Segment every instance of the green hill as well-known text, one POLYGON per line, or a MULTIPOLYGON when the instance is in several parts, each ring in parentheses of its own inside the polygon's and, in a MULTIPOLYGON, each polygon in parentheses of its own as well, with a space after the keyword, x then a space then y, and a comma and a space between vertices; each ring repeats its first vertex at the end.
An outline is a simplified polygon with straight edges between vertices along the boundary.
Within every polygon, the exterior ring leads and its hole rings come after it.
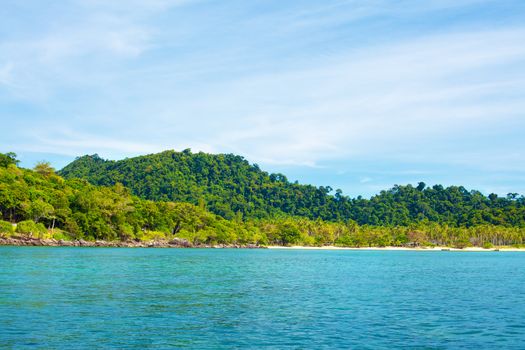
MULTIPOLYGON (((14 164, 0 166, 0 219, 6 220, 0 227, 0 237, 6 233, 12 233, 7 222, 18 223, 17 230, 18 234, 42 238, 52 233, 56 239, 83 239, 126 240, 137 239, 144 240, 158 238, 172 238, 174 234, 186 238, 193 238, 198 231, 201 236, 213 233, 215 238, 219 235, 219 241, 231 242, 220 235, 231 235, 236 241, 238 232, 244 232, 246 226, 230 222, 203 209, 187 203, 155 202, 144 200, 130 194, 129 190, 119 184, 109 187, 93 185, 82 179, 65 180, 54 173, 47 164, 36 166, 35 171, 19 168, 14 164)), ((254 234, 249 237, 256 240, 260 239, 254 234)))
MULTIPOLYGON (((267 174, 248 164, 241 157, 168 152, 124 161, 133 168, 138 160, 150 162, 170 154, 183 157, 189 162, 199 158, 233 160, 229 178, 223 179, 213 187, 227 194, 234 194, 238 187, 229 187, 222 182, 235 183, 238 170, 253 172, 248 178, 263 179, 259 187, 253 189, 256 196, 262 196, 261 188, 273 188, 276 198, 286 197, 279 192, 293 191, 299 197, 289 197, 289 203, 301 208, 309 215, 314 216, 316 212, 306 210, 311 203, 299 200, 302 193, 321 193, 316 203, 325 203, 318 212, 333 210, 340 219, 334 222, 284 214, 287 207, 258 206, 251 212, 269 216, 263 219, 234 217, 230 221, 205 209, 205 197, 199 197, 200 204, 166 201, 152 201, 138 197, 120 183, 108 186, 98 186, 77 178, 65 179, 55 173, 48 163, 40 163, 32 170, 18 168, 15 154, 0 154, 0 243, 11 237, 101 240, 137 241, 185 239, 196 245, 236 244, 311 245, 333 245, 358 247, 400 245, 445 245, 459 247, 472 245, 490 247, 494 245, 521 245, 525 243, 525 234, 523 197, 499 198, 495 196, 485 197, 477 192, 469 192, 460 187, 443 188, 439 186, 427 189, 421 184, 415 188, 411 186, 397 186, 369 200, 347 198, 338 193, 333 197, 324 189, 288 183, 282 176, 267 174), (467 224, 448 224, 459 218, 467 224), (403 224, 393 224, 396 220, 408 222, 403 224), (273 211, 264 212, 267 207, 273 211), (370 224, 376 221, 382 224, 370 224)), ((75 163, 87 176, 104 175, 100 167, 112 169, 112 174, 120 174, 113 167, 121 162, 106 162, 97 157, 84 157, 75 163)), ((166 183, 166 179, 155 180, 155 174, 170 174, 165 171, 148 171, 151 183, 166 183)), ((194 178, 201 178, 202 174, 187 174, 187 185, 197 187, 194 178)), ((130 171, 128 185, 133 186, 139 182, 130 171)), ((170 163, 157 165, 166 168, 182 165, 170 163)), ((204 185, 201 193, 208 194, 204 185)), ((151 188, 152 194, 159 189, 151 188)))
POLYGON ((169 151, 115 161, 101 159, 98 155, 80 157, 59 172, 64 178, 83 178, 96 185, 110 186, 121 183, 139 197, 151 200, 186 202, 202 207, 227 219, 238 219, 269 218, 281 215, 294 216, 331 221, 342 221, 353 220, 362 225, 381 225, 385 226, 408 225, 421 222, 434 222, 458 227, 488 224, 507 226, 525 226, 525 197, 512 194, 504 198, 492 194, 488 197, 477 191, 469 191, 461 186, 444 187, 439 185, 427 188, 423 182, 417 185, 395 186, 369 199, 345 197, 339 190, 332 194, 332 188, 292 183, 282 174, 269 174, 240 156, 229 154, 192 153, 189 149, 182 152, 169 151))

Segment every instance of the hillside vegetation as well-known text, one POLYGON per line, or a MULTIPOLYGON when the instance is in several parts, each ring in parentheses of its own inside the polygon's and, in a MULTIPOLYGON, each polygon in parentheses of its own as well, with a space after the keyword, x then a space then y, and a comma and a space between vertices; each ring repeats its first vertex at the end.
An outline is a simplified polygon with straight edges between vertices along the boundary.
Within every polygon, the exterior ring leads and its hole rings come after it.
MULTIPOLYGON (((523 209, 522 198, 512 199, 493 198, 487 199, 481 195, 465 192, 465 196, 479 196, 482 208, 496 218, 505 218, 505 224, 497 225, 486 223, 471 225, 451 225, 431 221, 424 216, 401 226, 388 223, 381 225, 360 223, 350 218, 328 221, 318 217, 314 219, 286 214, 279 207, 260 218, 243 218, 238 214, 229 220, 206 209, 206 202, 202 200, 196 205, 190 203, 159 200, 153 201, 138 197, 119 182, 109 186, 94 185, 83 179, 65 179, 55 173, 48 163, 38 163, 33 170, 19 168, 14 154, 0 155, 0 237, 18 237, 51 238, 67 240, 145 241, 156 240, 185 239, 196 245, 236 244, 277 245, 335 245, 352 247, 417 245, 445 245, 463 247, 472 245, 490 247, 494 245, 522 245, 525 241, 525 229, 522 224, 512 224, 509 218, 521 215, 523 209)), ((362 203, 373 210, 378 203, 383 203, 379 199, 413 194, 423 198, 434 189, 425 190, 406 186, 387 192, 368 201, 337 198, 325 194, 326 210, 332 205, 342 202, 354 209, 362 203)), ((287 183, 283 179, 272 181, 273 175, 265 175, 254 167, 248 167, 261 176, 268 176, 269 184, 274 184, 277 193, 305 188, 312 191, 319 191, 313 187, 287 183)), ((262 208, 255 208, 252 213, 261 212, 262 208)), ((455 193, 450 189, 442 189, 446 193, 455 193)), ((106 163, 95 157, 94 162, 106 163)), ((223 192, 233 191, 227 188, 223 192)))
POLYGON ((277 215, 297 216, 334 222, 352 220, 361 225, 403 226, 427 221, 458 227, 468 227, 486 224, 512 227, 525 225, 525 197, 511 194, 504 198, 492 194, 487 197, 478 191, 470 191, 461 186, 444 187, 439 185, 427 188, 423 182, 417 185, 395 186, 369 199, 348 197, 328 186, 317 187, 290 182, 283 174, 268 174, 238 155, 195 153, 187 150, 182 152, 170 151, 116 161, 104 160, 96 155, 80 157, 59 172, 65 179, 82 178, 96 185, 111 186, 120 183, 131 190, 133 194, 148 200, 185 202, 206 207, 210 211, 227 219, 252 219, 271 218, 277 215))

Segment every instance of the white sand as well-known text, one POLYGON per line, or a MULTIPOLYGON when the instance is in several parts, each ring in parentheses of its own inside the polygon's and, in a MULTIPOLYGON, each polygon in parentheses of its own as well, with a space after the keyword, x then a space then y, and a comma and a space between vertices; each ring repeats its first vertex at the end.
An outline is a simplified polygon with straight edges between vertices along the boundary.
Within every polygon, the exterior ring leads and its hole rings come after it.
MULTIPOLYGON (((267 248, 271 249, 294 250, 363 250, 386 251, 440 251, 445 250, 465 252, 491 252, 496 250, 493 248, 487 249, 479 247, 469 247, 462 249, 455 248, 449 247, 418 247, 414 248, 406 247, 358 247, 360 248, 352 247, 322 246, 323 247, 303 246, 290 246, 286 247, 282 246, 268 246, 267 248)), ((495 248, 501 251, 506 251, 525 252, 525 248, 495 248)))

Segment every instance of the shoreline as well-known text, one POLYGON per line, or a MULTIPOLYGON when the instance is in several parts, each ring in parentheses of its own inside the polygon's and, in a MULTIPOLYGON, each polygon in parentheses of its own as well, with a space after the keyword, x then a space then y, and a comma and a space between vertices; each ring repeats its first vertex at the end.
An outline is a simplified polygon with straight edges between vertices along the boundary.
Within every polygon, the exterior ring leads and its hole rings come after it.
POLYGON ((430 251, 475 252, 493 252, 497 251, 510 252, 525 252, 525 248, 503 247, 486 248, 476 247, 457 248, 444 246, 428 247, 402 247, 398 246, 376 247, 351 247, 329 246, 274 246, 276 245, 265 246, 250 244, 241 245, 237 244, 219 244, 215 245, 201 244, 195 245, 183 239, 176 238, 172 240, 142 241, 138 242, 134 241, 105 241, 101 240, 93 241, 77 240, 71 241, 48 239, 17 237, 4 238, 0 237, 0 246, 36 246, 59 247, 102 247, 125 248, 186 248, 245 249, 262 249, 285 250, 336 250, 371 251, 416 251, 423 252, 430 251))
POLYGON ((314 247, 316 246, 267 246, 268 249, 283 250, 340 250, 369 251, 443 251, 466 252, 495 252, 499 251, 508 252, 525 252, 525 248, 501 247, 488 248, 476 247, 457 248, 444 246, 430 247, 400 247, 396 246, 378 247, 350 247, 328 246, 314 247))
POLYGON ((107 241, 101 240, 93 241, 77 240, 71 241, 51 239, 17 237, 3 238, 0 237, 0 246, 33 246, 56 247, 91 247, 128 248, 215 248, 220 249, 231 248, 260 249, 264 249, 267 247, 251 244, 242 245, 232 244, 228 245, 224 244, 212 245, 201 244, 195 245, 183 239, 176 238, 171 240, 135 241, 107 241))

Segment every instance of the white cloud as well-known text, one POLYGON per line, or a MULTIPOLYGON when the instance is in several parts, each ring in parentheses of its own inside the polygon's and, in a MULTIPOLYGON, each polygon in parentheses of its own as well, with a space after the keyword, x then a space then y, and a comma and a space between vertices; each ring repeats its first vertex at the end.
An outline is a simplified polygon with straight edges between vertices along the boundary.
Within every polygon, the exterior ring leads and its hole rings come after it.
POLYGON ((362 178, 361 178, 359 182, 362 184, 371 182, 372 180, 373 182, 373 179, 369 177, 364 177, 362 178))
MULTIPOLYGON (((491 159, 495 169, 502 169, 501 147, 490 153, 478 132, 490 130, 510 130, 506 123, 522 120, 525 107, 525 28, 485 26, 484 30, 468 29, 464 26, 431 31, 391 38, 387 43, 372 37, 366 42, 348 40, 340 33, 334 38, 323 30, 375 17, 388 18, 387 27, 400 18, 413 18, 460 6, 470 6, 483 1, 388 2, 336 1, 335 6, 322 4, 306 6, 295 4, 303 11, 293 11, 284 3, 281 11, 256 12, 245 18, 241 4, 227 6, 216 3, 196 15, 166 24, 155 17, 194 2, 159 0, 106 1, 98 0, 78 0, 80 17, 62 17, 57 25, 21 38, 14 37, 0 44, 0 84, 5 84, 10 98, 27 101, 43 114, 42 120, 51 114, 76 133, 40 128, 43 123, 28 123, 37 133, 38 145, 25 147, 73 155, 97 152, 117 157, 158 151, 170 148, 239 153, 260 164, 320 167, 330 160, 356 158, 413 160, 452 163, 463 160, 458 148, 462 143, 477 168, 491 159), (96 124, 105 126, 103 133, 96 130, 96 124)), ((523 153, 511 159, 522 170, 523 153)))
MULTIPOLYGON (((91 144, 127 154, 136 154, 157 151, 167 148, 222 151, 242 154, 252 161, 263 164, 294 165, 317 167, 325 160, 369 155, 374 157, 413 158, 438 152, 441 159, 453 159, 455 150, 434 146, 473 130, 491 128, 496 124, 523 117, 516 112, 524 110, 525 73, 518 68, 525 57, 525 47, 521 44, 525 34, 523 27, 479 32, 459 32, 429 36, 387 45, 354 49, 350 53, 300 64, 275 74, 247 75, 241 78, 210 83, 199 82, 187 92, 190 98, 183 100, 184 92, 172 88, 173 81, 158 78, 135 85, 110 87, 128 90, 133 97, 160 91, 159 97, 137 101, 127 98, 118 104, 116 125, 121 124, 123 115, 133 121, 124 123, 129 136, 116 136, 117 140, 81 138, 72 144, 55 144, 57 153, 64 148, 79 153, 91 144), (155 134, 155 146, 127 141, 147 131, 155 134)), ((175 65, 163 67, 167 73, 175 69, 175 65)), ((105 110, 108 119, 113 117, 111 112, 105 110)), ((50 143, 50 138, 41 142, 50 143)))
POLYGON ((7 90, 11 98, 30 102, 41 103, 61 93, 72 86, 76 88, 96 84, 102 85, 122 74, 121 68, 131 61, 136 60, 145 52, 153 48, 155 32, 154 28, 145 20, 166 9, 194 2, 181 0, 176 1, 162 0, 140 1, 109 1, 75 1, 81 8, 64 5, 56 10, 64 12, 55 17, 53 22, 49 21, 29 35, 9 36, 0 41, 0 59, 10 62, 1 78, 9 72, 9 79, 16 82, 7 90))
POLYGON ((231 119, 221 121, 222 127, 217 140, 222 149, 231 149, 252 155, 255 159, 276 163, 280 160, 286 159, 295 164, 314 164, 331 157, 400 152, 421 143, 423 138, 431 142, 481 128, 488 128, 507 119, 521 118, 519 111, 525 110, 525 72, 519 68, 525 59, 525 48, 522 44, 525 34, 523 27, 506 30, 450 33, 445 35, 432 36, 386 46, 356 50, 352 53, 280 73, 247 77, 232 83, 226 83, 207 93, 207 97, 194 106, 196 113, 230 115, 231 119))

